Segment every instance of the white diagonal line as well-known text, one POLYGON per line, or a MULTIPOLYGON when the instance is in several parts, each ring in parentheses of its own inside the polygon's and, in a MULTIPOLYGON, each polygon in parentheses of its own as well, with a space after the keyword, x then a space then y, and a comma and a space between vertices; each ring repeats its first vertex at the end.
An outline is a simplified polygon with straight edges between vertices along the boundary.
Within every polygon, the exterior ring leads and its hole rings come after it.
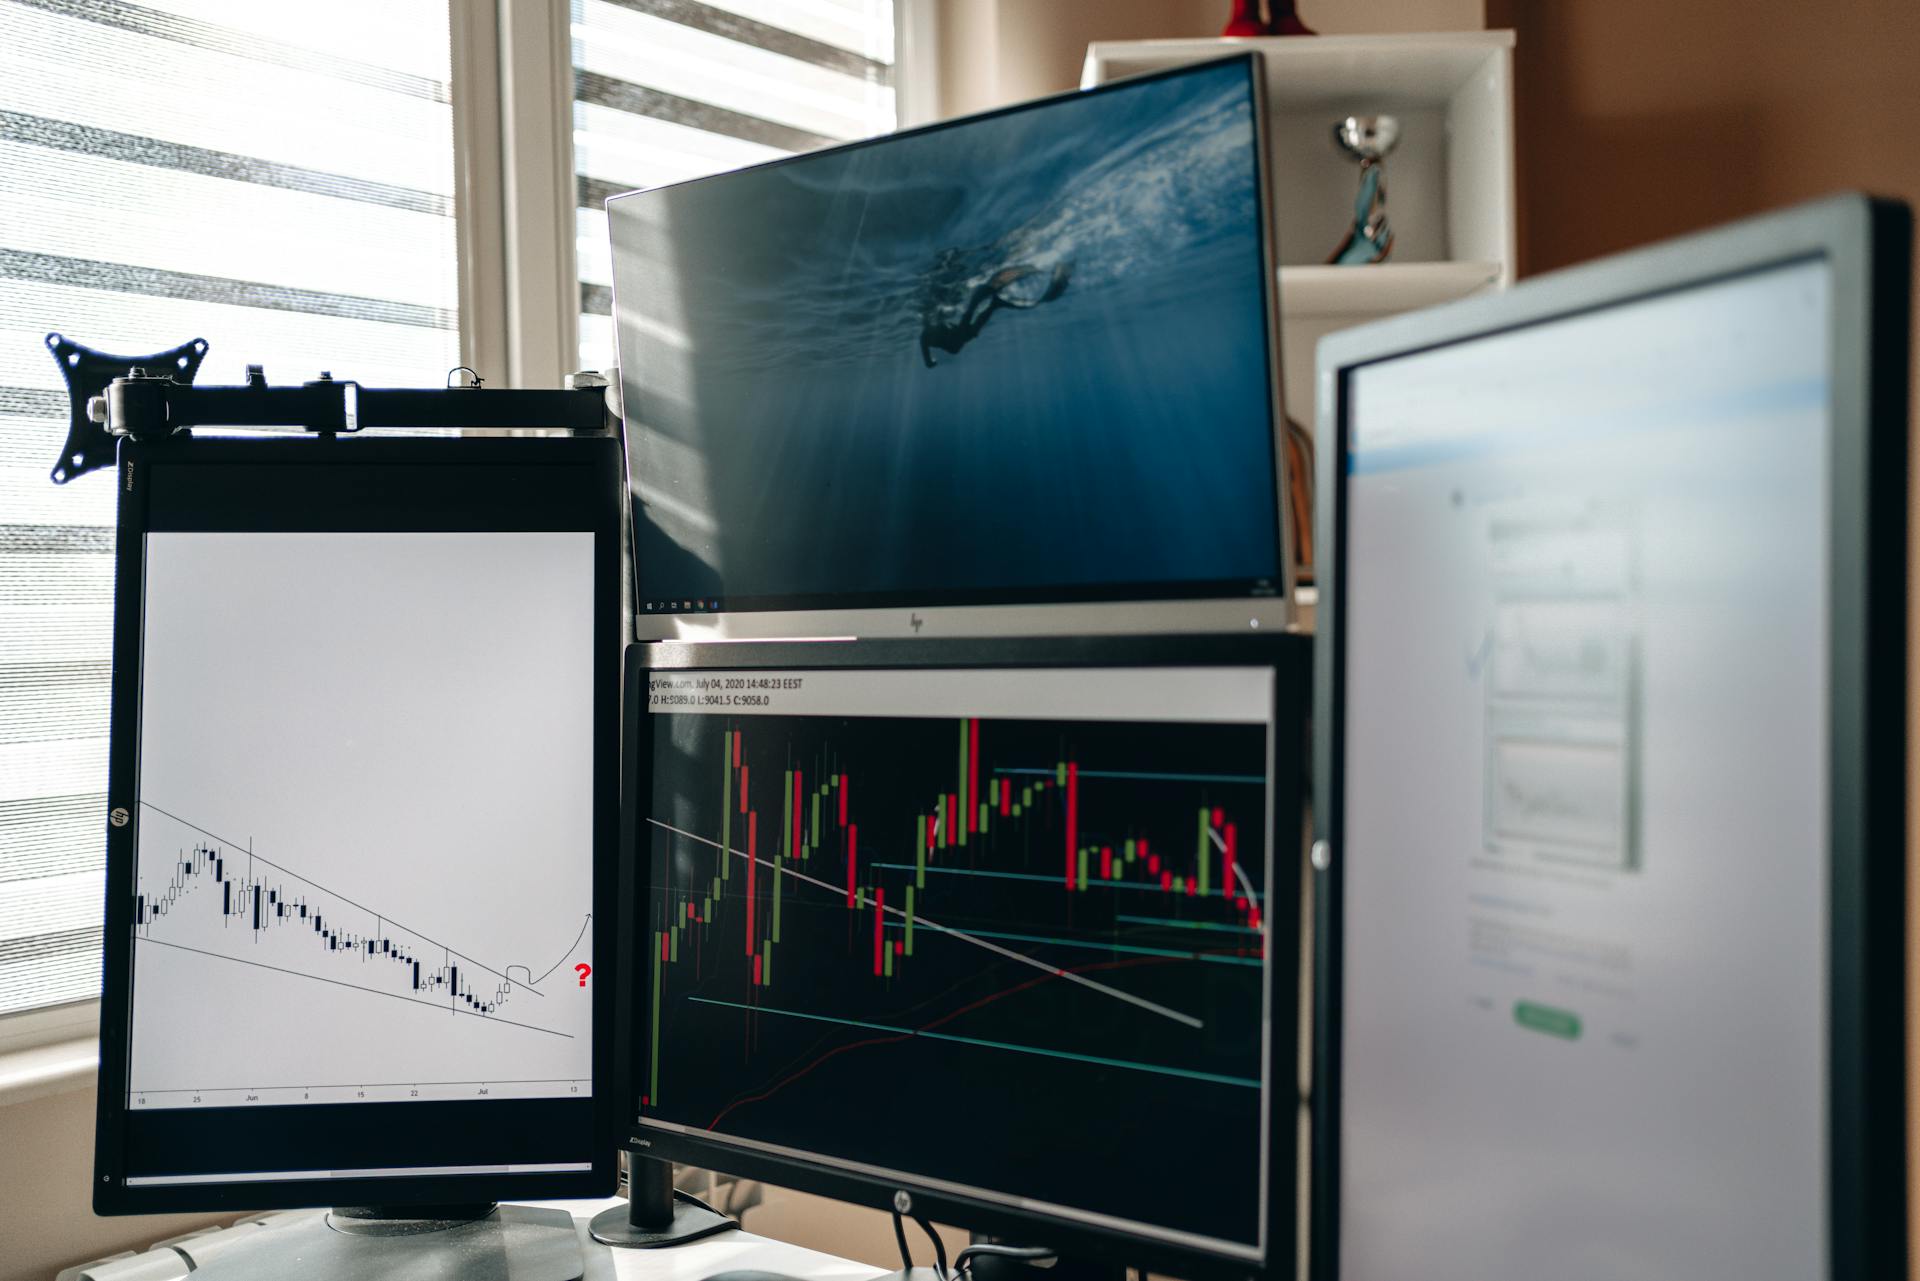
MULTIPOLYGON (((1119 989, 1105 985, 1079 974, 1047 964, 1029 955, 932 921, 915 912, 911 921, 952 937, 1196 1029, 1206 1026, 1201 1020, 1119 989)), ((783 864, 756 858, 757 864, 838 895, 845 894, 845 887, 814 878, 783 864)), ((745 859, 749 856, 743 851, 724 846, 719 842, 650 818, 648 822, 654 826, 745 859)), ((881 910, 905 919, 908 915, 901 909, 887 905, 881 910)))

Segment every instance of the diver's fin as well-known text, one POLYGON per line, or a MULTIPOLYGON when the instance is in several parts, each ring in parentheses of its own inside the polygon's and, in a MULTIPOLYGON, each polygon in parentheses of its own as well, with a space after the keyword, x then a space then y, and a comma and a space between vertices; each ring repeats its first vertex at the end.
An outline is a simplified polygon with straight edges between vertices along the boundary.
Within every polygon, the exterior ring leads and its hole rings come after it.
POLYGON ((1028 264, 1020 264, 1004 268, 994 274, 988 282, 987 288, 997 292, 1035 273, 1038 269, 1028 264))
POLYGON ((998 303, 1020 309, 1028 309, 1058 298, 1065 290, 1070 274, 1070 263, 1062 262, 1055 266, 1045 289, 1037 296, 1020 297, 1008 292, 1012 287, 1038 274, 1040 269, 1029 264, 1023 264, 1003 269, 992 277, 987 285, 998 303))
POLYGON ((1072 266, 1071 261, 1064 261, 1056 264, 1048 287, 1040 301, 1045 302, 1055 300, 1063 294, 1068 284, 1072 266))
POLYGON ((977 286, 968 301, 965 316, 965 323, 976 332, 982 326, 994 307, 1005 300, 999 292, 999 286, 990 280, 987 284, 977 286))
POLYGON ((926 368, 931 368, 935 367, 936 363, 932 357, 930 348, 923 335, 920 342, 920 351, 926 368))

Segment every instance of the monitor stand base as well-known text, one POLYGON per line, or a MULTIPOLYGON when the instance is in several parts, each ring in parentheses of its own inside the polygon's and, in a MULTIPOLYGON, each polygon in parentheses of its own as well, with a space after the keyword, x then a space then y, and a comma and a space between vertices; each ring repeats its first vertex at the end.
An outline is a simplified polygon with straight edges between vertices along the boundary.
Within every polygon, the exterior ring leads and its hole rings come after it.
POLYGON ((246 1281, 273 1276, 298 1276, 305 1281, 373 1281, 377 1278, 402 1277, 422 1281, 580 1281, 586 1266, 574 1220, 565 1210, 508 1205, 478 1207, 392 1207, 386 1212, 434 1217, 372 1217, 365 1208, 342 1208, 267 1228, 234 1229, 199 1240, 220 1245, 201 1260, 191 1259, 195 1240, 174 1247, 189 1255, 196 1281, 246 1281))
POLYGON ((594 1240, 612 1247, 645 1249, 671 1246, 702 1238, 737 1226, 735 1222, 688 1195, 677 1193, 671 1218, 664 1228, 648 1228, 631 1223, 629 1206, 616 1206, 596 1215, 590 1225, 590 1233, 594 1240))
POLYGON ((644 1249, 666 1247, 696 1240, 738 1226, 736 1221, 712 1209, 699 1200, 672 1188, 672 1163, 629 1150, 629 1198, 627 1204, 615 1206, 595 1216, 589 1226, 593 1239, 611 1247, 644 1249))

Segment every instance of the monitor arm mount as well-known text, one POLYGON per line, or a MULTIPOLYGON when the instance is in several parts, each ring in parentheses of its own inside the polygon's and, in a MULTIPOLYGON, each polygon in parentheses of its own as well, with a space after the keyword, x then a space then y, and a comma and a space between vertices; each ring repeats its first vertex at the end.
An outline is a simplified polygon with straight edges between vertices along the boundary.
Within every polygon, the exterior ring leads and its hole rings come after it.
POLYGON ((161 439, 199 427, 288 427, 328 436, 371 428, 563 428, 580 435, 604 435, 609 427, 604 378, 597 374, 573 374, 568 390, 483 389, 479 384, 442 388, 368 388, 350 380, 335 380, 329 372, 296 386, 269 387, 261 366, 250 364, 244 385, 203 387, 179 382, 168 373, 135 368, 108 383, 103 394, 88 401, 88 415, 111 435, 147 440, 161 439))
POLYGON ((117 437, 151 441, 190 434, 194 427, 289 428, 328 437, 369 428, 456 429, 564 429, 576 435, 603 435, 618 428, 607 398, 608 378, 595 372, 570 375, 566 390, 484 389, 477 374, 468 385, 433 388, 371 388, 324 373, 299 385, 269 386, 261 366, 249 365, 245 383, 238 386, 195 386, 194 381, 209 345, 199 338, 148 356, 111 356, 51 332, 45 341, 65 380, 69 406, 69 431, 50 478, 59 485, 95 469, 112 467, 117 437))
POLYGON ((114 436, 131 436, 136 440, 158 440, 198 426, 290 426, 326 437, 374 426, 489 428, 559 427, 584 437, 607 433, 607 380, 598 375, 573 375, 565 392, 527 392, 523 390, 484 390, 480 384, 442 388, 370 388, 326 374, 297 386, 269 386, 260 365, 250 365, 243 386, 191 386, 166 374, 135 369, 109 383, 104 395, 88 400, 88 416, 114 436))

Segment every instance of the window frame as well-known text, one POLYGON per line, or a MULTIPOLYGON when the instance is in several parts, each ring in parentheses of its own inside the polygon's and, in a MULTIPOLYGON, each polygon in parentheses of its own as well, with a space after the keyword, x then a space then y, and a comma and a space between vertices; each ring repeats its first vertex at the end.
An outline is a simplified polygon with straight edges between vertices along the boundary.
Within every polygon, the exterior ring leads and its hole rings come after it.
MULTIPOLYGON (((454 0, 454 103, 457 137, 475 145, 458 147, 456 180, 474 218, 461 217, 463 352, 471 339, 472 366, 515 387, 558 387, 578 368, 580 296, 575 248, 575 186, 573 136, 573 79, 570 0, 454 0)), ((896 119, 903 129, 938 118, 938 0, 893 0, 896 119)))
MULTIPOLYGON (((0 1107, 90 1084, 96 1074, 101 997, 97 994, 0 1012, 0 1107)), ((489 206, 484 165, 469 164, 476 158, 484 162, 490 151, 484 140, 463 132, 462 100, 470 88, 498 79, 489 77, 476 81, 471 72, 480 62, 460 57, 463 31, 475 28, 482 9, 490 14, 494 0, 445 0, 450 40, 448 79, 455 186, 454 226, 458 295, 456 307, 459 359, 473 364, 477 331, 471 322, 486 309, 475 305, 476 293, 469 286, 470 260, 467 222, 471 211, 484 212, 489 206)), ((45 938, 49 931, 35 931, 22 937, 45 938)), ((80 481, 90 487, 102 481, 80 481)), ((64 402, 64 391, 53 393, 64 402)), ((103 774, 101 800, 105 799, 103 774)))
MULTIPOLYGON (((577 368, 579 289, 576 258, 571 0, 448 0, 460 360, 499 386, 558 389, 577 368)), ((896 115, 901 128, 931 122, 938 113, 938 0, 894 0, 896 115)), ((18 1082, 7 1070, 22 1055, 54 1044, 97 1039, 100 1000, 94 997, 0 1015, 0 1106, 15 1099, 16 1090, 45 1087, 37 1074, 18 1082)))

